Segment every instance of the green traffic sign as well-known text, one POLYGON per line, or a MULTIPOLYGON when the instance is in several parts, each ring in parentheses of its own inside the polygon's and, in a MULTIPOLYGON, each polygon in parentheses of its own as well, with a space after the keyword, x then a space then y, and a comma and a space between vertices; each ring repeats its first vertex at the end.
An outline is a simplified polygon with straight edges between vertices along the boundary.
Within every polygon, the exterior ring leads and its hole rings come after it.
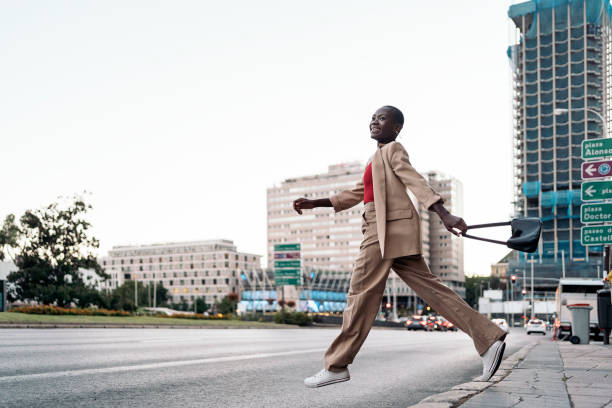
POLYGON ((602 203, 600 204, 583 204, 581 207, 581 222, 584 223, 607 222, 612 222, 612 203, 602 203))
POLYGON ((588 201, 608 199, 612 198, 612 181, 585 181, 582 182, 581 195, 582 201, 588 201))
POLYGON ((581 229, 581 242, 583 246, 593 245, 612 244, 612 226, 583 226, 581 229))
POLYGON ((600 139, 582 140, 582 159, 594 159, 612 156, 612 138, 604 138, 600 139))
POLYGON ((295 243, 297 244, 275 244, 274 247, 274 251, 300 251, 301 247, 300 243, 295 243))
POLYGON ((296 286, 300 286, 301 284, 301 279, 299 278, 275 278, 275 286, 291 285, 296 286))
POLYGON ((301 276, 301 270, 299 269, 279 269, 275 270, 274 275, 276 277, 297 277, 301 276))
POLYGON ((301 266, 301 261, 299 260, 275 260, 274 264, 274 268, 300 268, 301 266))

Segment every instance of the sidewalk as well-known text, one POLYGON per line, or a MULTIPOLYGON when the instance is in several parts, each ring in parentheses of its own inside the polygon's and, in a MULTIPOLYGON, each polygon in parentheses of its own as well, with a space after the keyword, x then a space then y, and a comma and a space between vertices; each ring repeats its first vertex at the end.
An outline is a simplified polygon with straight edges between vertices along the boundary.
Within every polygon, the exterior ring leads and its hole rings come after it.
POLYGON ((451 391, 426 398, 414 407, 448 408, 460 406, 462 408, 503 408, 507 407, 526 408, 552 407, 557 408, 612 408, 612 346, 604 346, 600 341, 587 345, 574 345, 568 342, 554 342, 548 337, 535 344, 525 347, 502 362, 497 374, 487 383, 467 383, 456 386, 451 391))

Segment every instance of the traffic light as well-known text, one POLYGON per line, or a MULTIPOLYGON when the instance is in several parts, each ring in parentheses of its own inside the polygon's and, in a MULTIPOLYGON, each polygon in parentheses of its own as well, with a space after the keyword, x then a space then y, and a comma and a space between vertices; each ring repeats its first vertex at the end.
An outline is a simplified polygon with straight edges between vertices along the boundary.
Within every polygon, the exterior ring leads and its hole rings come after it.
POLYGON ((389 309, 391 308, 391 303, 387 302, 386 304, 386 308, 389 309))
POLYGON ((528 292, 524 289, 521 291, 522 295, 526 295, 527 293, 528 292))
POLYGON ((517 278, 517 276, 515 275, 511 275, 511 279, 512 283, 515 283, 517 278))

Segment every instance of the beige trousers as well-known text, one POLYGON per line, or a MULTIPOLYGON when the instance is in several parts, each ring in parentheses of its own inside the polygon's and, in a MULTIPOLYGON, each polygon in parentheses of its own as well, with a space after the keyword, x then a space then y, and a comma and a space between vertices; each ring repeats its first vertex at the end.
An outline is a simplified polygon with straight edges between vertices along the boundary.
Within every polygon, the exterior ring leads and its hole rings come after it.
POLYGON ((324 359, 325 368, 332 371, 338 371, 351 363, 368 335, 380 307, 390 268, 415 291, 417 295, 435 310, 472 338, 477 351, 481 356, 496 341, 505 337, 506 333, 484 316, 473 309, 453 291, 442 283, 436 275, 432 274, 421 254, 393 259, 382 259, 377 235, 374 202, 366 203, 366 209, 363 215, 363 227, 364 237, 351 279, 346 306, 344 310, 341 332, 326 351, 324 359))

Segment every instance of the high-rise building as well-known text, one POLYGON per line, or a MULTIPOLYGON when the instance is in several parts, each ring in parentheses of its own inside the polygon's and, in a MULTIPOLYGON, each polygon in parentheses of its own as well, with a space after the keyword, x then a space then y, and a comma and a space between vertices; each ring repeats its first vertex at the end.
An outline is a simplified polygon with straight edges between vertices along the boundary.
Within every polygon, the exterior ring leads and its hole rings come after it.
MULTIPOLYGON (((358 162, 330 165, 327 173, 288 179, 267 190, 268 216, 268 266, 272 267, 274 245, 282 243, 301 243, 302 258, 305 269, 324 270, 329 277, 323 279, 349 279, 357 257, 362 238, 361 228, 363 208, 363 203, 348 210, 335 214, 331 208, 319 208, 307 211, 298 216, 291 203, 300 196, 312 199, 326 198, 343 190, 353 188, 363 176, 365 165, 358 162)), ((430 263, 431 251, 436 251, 437 259, 432 269, 444 282, 464 297, 465 291, 463 284, 463 248, 460 240, 451 238, 438 238, 452 235, 442 226, 443 231, 436 228, 434 236, 430 227, 430 219, 440 222, 437 215, 433 215, 418 202, 408 189, 409 195, 418 211, 421 218, 423 249, 423 257, 430 263)), ((461 185, 458 181, 435 172, 429 172, 428 177, 434 188, 439 189, 446 202, 446 207, 454 213, 462 213, 462 199, 461 185)), ((403 305, 413 293, 407 285, 397 277, 394 281, 392 272, 385 293, 390 296, 395 291, 396 295, 402 297, 403 305)))
POLYGON ((191 303, 197 297, 204 297, 207 304, 212 304, 230 293, 239 293, 241 273, 250 273, 261 268, 261 255, 238 252, 232 240, 210 240, 206 241, 180 242, 132 246, 115 246, 109 252, 107 257, 101 259, 100 263, 110 278, 105 284, 105 288, 115 288, 122 285, 127 280, 136 280, 145 285, 154 282, 161 283, 169 290, 173 303, 184 301, 191 303))
MULTIPOLYGON (((465 285, 463 250, 463 238, 458 237, 448 231, 438 216, 434 215, 429 224, 429 264, 431 271, 442 279, 445 284, 457 292, 460 296, 465 297, 465 285)), ((458 216, 463 216, 463 187, 460 181, 439 172, 432 171, 427 173, 428 182, 442 197, 445 201, 444 206, 451 213, 458 216)))
POLYGON ((293 208, 293 201, 301 196, 310 199, 325 198, 347 189, 352 189, 362 177, 364 169, 363 164, 358 162, 330 165, 327 173, 288 179, 282 182, 280 186, 267 188, 267 229, 268 233, 267 254, 268 265, 272 268, 274 244, 301 242, 302 259, 304 266, 335 271, 348 275, 352 271, 362 238, 361 227, 363 204, 335 214, 330 208, 318 208, 306 211, 301 215, 297 214, 293 208))
POLYGON ((519 273, 530 266, 525 262, 533 257, 536 277, 559 277, 564 265, 567 276, 595 276, 601 263, 602 246, 585 247, 581 243, 581 144, 582 140, 606 137, 602 120, 610 122, 610 5, 608 0, 532 0, 510 6, 508 14, 515 27, 515 41, 508 49, 513 75, 515 213, 517 217, 537 217, 544 221, 539 249, 533 254, 515 253, 515 259, 509 263, 509 273, 519 273))

